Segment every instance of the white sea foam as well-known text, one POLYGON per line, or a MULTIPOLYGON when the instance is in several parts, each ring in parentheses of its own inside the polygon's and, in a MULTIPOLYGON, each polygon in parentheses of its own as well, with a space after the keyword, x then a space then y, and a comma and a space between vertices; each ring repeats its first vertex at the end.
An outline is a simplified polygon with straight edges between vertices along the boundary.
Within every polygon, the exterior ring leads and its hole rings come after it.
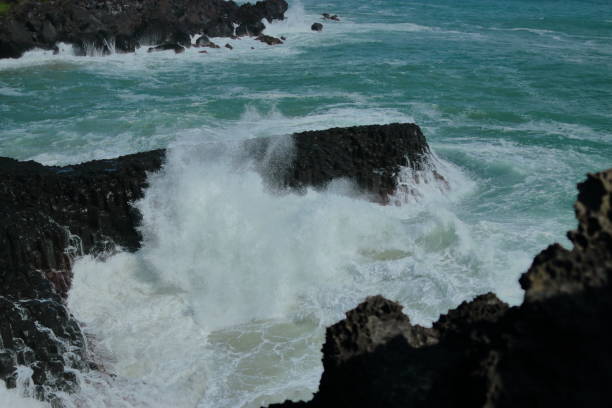
POLYGON ((4 381, 0 381, 0 406, 9 408, 48 408, 49 404, 38 401, 32 398, 25 397, 21 395, 17 389, 6 389, 4 381))
MULTIPOLYGON (((504 227, 494 223, 471 223, 460 219, 453 209, 456 203, 472 193, 476 185, 454 166, 438 159, 437 169, 450 182, 450 192, 434 182, 431 173, 423 173, 415 185, 413 175, 404 178, 407 188, 416 192, 408 206, 381 206, 355 196, 348 182, 335 182, 325 192, 309 191, 305 195, 272 193, 247 163, 237 167, 231 148, 220 153, 210 144, 196 144, 193 138, 171 148, 166 167, 152 178, 144 199, 137 204, 143 215, 144 248, 135 254, 121 253, 103 261, 86 257, 77 261, 69 306, 86 328, 109 371, 116 373, 122 382, 100 382, 93 395, 111 395, 131 401, 127 406, 145 406, 122 395, 129 390, 134 395, 150 395, 154 391, 170 397, 176 407, 253 407, 287 398, 308 398, 317 385, 321 369, 319 352, 325 326, 341 318, 342 314, 369 295, 379 293, 402 302, 414 322, 426 324, 443 312, 466 298, 492 289, 502 293, 505 299, 515 302, 521 297, 515 278, 529 260, 504 248, 504 227), (485 229, 488 237, 497 234, 500 240, 489 240, 480 235, 485 229)), ((272 125, 266 124, 255 110, 244 115, 242 125, 215 130, 235 138, 268 133, 267 126, 279 126, 283 134, 309 124, 292 122, 281 115, 271 116, 272 125)), ((87 399, 87 388, 78 397, 87 399)), ((154 402, 149 406, 166 406, 161 402, 154 402)))
POLYGON ((48 408, 50 407, 48 403, 41 402, 31 398, 32 392, 32 371, 29 367, 22 366, 17 367, 17 387, 12 389, 7 389, 4 381, 0 381, 0 407, 15 408, 48 408))

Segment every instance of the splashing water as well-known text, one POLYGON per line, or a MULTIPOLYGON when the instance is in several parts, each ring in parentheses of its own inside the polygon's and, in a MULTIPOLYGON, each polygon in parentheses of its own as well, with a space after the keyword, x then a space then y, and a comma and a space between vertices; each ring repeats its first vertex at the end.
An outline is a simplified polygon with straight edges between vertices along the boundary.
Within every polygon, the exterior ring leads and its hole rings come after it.
MULTIPOLYGON (((610 111, 608 99, 612 28, 595 2, 514 2, 500 12, 497 4, 477 0, 459 5, 449 0, 415 3, 396 0, 373 2, 305 0, 291 3, 287 20, 267 25, 267 34, 287 37, 284 45, 272 48, 251 39, 214 41, 231 43, 235 50, 223 48, 201 55, 194 48, 176 56, 170 52, 147 54, 145 48, 126 55, 74 57, 70 46, 62 46, 59 55, 37 50, 18 60, 0 60, 0 154, 58 165, 170 146, 167 165, 154 176, 143 200, 135 204, 143 214, 144 247, 137 253, 119 253, 104 259, 78 258, 68 305, 82 324, 103 372, 78 373, 82 390, 77 395, 61 396, 67 407, 255 407, 279 400, 309 398, 321 375, 320 350, 325 328, 366 297, 378 293, 401 302, 414 323, 429 324, 438 314, 475 295, 492 290, 512 304, 523 296, 515 280, 528 266, 534 254, 573 227, 574 184, 587 172, 609 167, 612 155, 610 111), (325 191, 309 191, 304 195, 272 193, 247 163, 236 168, 231 149, 224 155, 211 154, 209 142, 224 142, 331 127, 411 121, 421 125, 437 157, 436 168, 450 184, 448 192, 434 182, 413 184, 414 174, 402 176, 403 188, 395 200, 405 205, 380 206, 355 196, 349 183, 337 181, 325 191), (309 26, 324 12, 339 13, 341 23, 324 22, 324 32, 312 33, 309 26)), ((27 393, 27 374, 17 390, 0 389, 0 406, 45 406, 19 396, 27 393)), ((436 180, 432 171, 417 175, 419 180, 436 180)))

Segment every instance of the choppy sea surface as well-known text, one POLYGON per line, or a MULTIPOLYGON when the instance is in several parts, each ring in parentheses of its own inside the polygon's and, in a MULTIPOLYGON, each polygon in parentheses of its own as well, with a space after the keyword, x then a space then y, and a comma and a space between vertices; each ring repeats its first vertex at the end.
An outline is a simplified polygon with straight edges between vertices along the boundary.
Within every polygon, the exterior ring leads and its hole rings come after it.
MULTIPOLYGON (((84 256, 76 261, 74 280, 68 303, 90 339, 90 347, 109 374, 81 373, 81 393, 63 398, 68 407, 255 407, 289 399, 308 399, 316 389, 322 371, 320 350, 325 328, 369 295, 382 294, 401 303, 413 322, 428 325, 448 309, 489 290, 513 305, 523 300, 517 280, 535 254, 554 241, 567 244, 564 233, 575 226, 572 207, 576 194, 575 185, 588 173, 612 167, 612 7, 608 1, 507 1, 291 0, 287 20, 268 24, 267 34, 287 37, 284 45, 271 47, 250 39, 214 39, 221 45, 231 43, 235 49, 187 50, 184 54, 139 52, 122 55, 74 57, 67 45, 59 55, 34 50, 18 60, 0 60, 0 155, 52 164, 68 164, 169 146, 167 166, 153 175, 144 199, 134 204, 143 214, 144 247, 137 253, 119 253, 99 260, 84 256), (425 184, 415 186, 419 193, 402 206, 381 206, 346 193, 352 187, 339 181, 323 192, 310 191, 305 195, 269 193, 256 172, 232 167, 232 157, 210 155, 210 143, 342 126, 413 121, 421 126, 434 152, 440 172, 450 181, 450 192, 425 184), (322 33, 309 30, 323 12, 338 14, 342 22, 325 22, 322 33)), ((0 389, 0 406, 45 406, 21 395, 28 390, 27 369, 17 390, 0 389)))

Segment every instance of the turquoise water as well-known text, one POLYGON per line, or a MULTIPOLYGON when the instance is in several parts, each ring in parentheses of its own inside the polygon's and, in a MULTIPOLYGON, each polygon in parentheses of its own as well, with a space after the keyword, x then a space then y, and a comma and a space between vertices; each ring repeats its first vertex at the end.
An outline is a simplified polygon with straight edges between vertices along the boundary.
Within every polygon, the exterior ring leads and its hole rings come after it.
MULTIPOLYGON (((146 247, 138 260, 117 258, 107 264, 84 260, 79 270, 72 308, 116 354, 115 360, 136 358, 127 351, 136 346, 113 342, 121 333, 99 321, 100 311, 86 301, 88 290, 96 290, 95 282, 78 282, 88 270, 111 274, 132 268, 141 261, 158 269, 185 271, 172 278, 177 287, 193 287, 193 267, 163 263, 178 254, 194 261, 203 252, 210 258, 200 266, 213 277, 219 268, 219 279, 202 285, 230 299, 244 299, 250 311, 230 308, 225 326, 197 310, 212 310, 217 306, 187 297, 199 325, 212 333, 202 337, 208 348, 197 352, 218 356, 206 361, 211 379, 183 406, 251 406, 288 397, 306 398, 316 387, 321 368, 318 354, 325 325, 338 319, 367 294, 383 293, 401 301, 413 320, 427 325, 440 313, 477 294, 490 290, 516 305, 523 297, 516 280, 536 253, 552 242, 568 243, 563 234, 575 226, 572 207, 576 194, 575 186, 587 173, 612 167, 612 7, 608 1, 339 1, 291 0, 288 20, 268 26, 269 34, 287 36, 286 44, 273 48, 251 40, 217 40, 221 45, 231 41, 235 49, 212 50, 202 56, 194 48, 181 55, 166 53, 72 57, 67 46, 58 57, 37 50, 16 61, 0 61, 0 155, 58 165, 170 146, 177 152, 140 207, 145 213, 145 232, 172 236, 175 245, 146 247), (261 196, 255 176, 223 176, 223 165, 183 165, 190 148, 212 140, 239 139, 313 129, 408 120, 420 125, 451 181, 452 192, 446 197, 425 189, 423 200, 403 208, 382 209, 350 199, 311 194, 299 199, 261 196), (287 298, 299 298, 305 314, 296 314, 290 301, 272 310, 256 302, 291 268, 287 298), (255 274, 265 287, 233 292, 223 288, 229 270, 255 274), (310 268, 349 274, 323 289, 304 276, 310 268), (321 12, 339 13, 342 22, 324 22, 324 32, 314 33, 309 28, 321 12), (171 228, 192 223, 212 232, 217 248, 191 230, 186 233, 171 228), (285 242, 295 230, 305 235, 304 255, 285 242), (155 211, 166 190, 175 193, 163 206, 173 214, 168 221, 155 211), (210 260, 226 248, 241 254, 238 260, 210 260), (272 347, 267 334, 284 332, 287 340, 272 347), (252 244, 262 238, 270 247, 252 244), (285 368, 272 370, 270 360, 285 368), (290 340, 301 344, 286 350, 290 340), (241 234, 229 234, 237 224, 241 234), (227 192, 218 192, 220 180, 227 192)), ((117 371, 127 377, 155 381, 139 373, 152 369, 118 365, 117 371)), ((329 280, 331 276, 314 274, 317 281, 329 280)), ((151 350, 163 354, 162 342, 151 350)), ((178 389, 190 388, 177 379, 178 389)))

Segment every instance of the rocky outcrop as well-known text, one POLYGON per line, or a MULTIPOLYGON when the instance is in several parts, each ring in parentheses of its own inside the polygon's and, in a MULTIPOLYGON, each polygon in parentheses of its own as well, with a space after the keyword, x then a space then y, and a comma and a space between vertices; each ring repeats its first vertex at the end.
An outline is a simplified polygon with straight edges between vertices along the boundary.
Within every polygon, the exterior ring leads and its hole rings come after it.
POLYGON ((73 392, 79 388, 74 369, 87 370, 92 366, 87 356, 84 337, 77 322, 66 309, 62 298, 70 287, 72 257, 79 254, 99 252, 117 245, 133 250, 139 247, 140 237, 135 228, 141 216, 130 206, 130 202, 141 197, 146 183, 146 171, 160 168, 163 151, 154 151, 148 153, 63 167, 46 167, 34 162, 22 162, 0 157, 0 316, 0 377, 10 387, 15 386, 18 377, 17 366, 31 372, 33 385, 29 391, 33 397, 56 402, 56 392, 73 392))
POLYGON ((334 14, 332 15, 328 13, 322 13, 322 17, 324 20, 339 21, 340 21, 340 18, 336 15, 334 14))
POLYGON ((260 35, 265 27, 260 20, 265 19, 269 21, 283 19, 288 6, 285 0, 265 0, 252 4, 238 5, 231 1, 219 0, 107 0, 103 1, 87 0, 22 0, 10 3, 9 10, 0 16, 0 58, 16 58, 33 48, 53 49, 58 41, 73 44, 77 55, 85 55, 95 48, 101 53, 120 52, 132 52, 141 44, 173 44, 184 47, 190 45, 190 35, 203 34, 212 37, 230 37, 234 35, 260 35))
MULTIPOLYGON (((137 228, 142 216, 130 204, 142 197, 147 183, 147 173, 161 169, 165 154, 163 149, 116 158, 60 167, 0 157, 0 314, 0 377, 10 386, 15 386, 17 365, 33 371, 34 388, 31 393, 41 399, 52 400, 57 391, 75 391, 78 386, 73 369, 87 370, 92 366, 86 354, 83 336, 77 322, 64 307, 63 300, 70 286, 72 258, 77 255, 102 253, 118 246, 130 251, 138 249, 142 238, 137 228)), ((299 133, 291 136, 256 139, 243 143, 239 156, 248 159, 272 188, 301 190, 307 187, 324 188, 335 178, 351 179, 363 190, 382 200, 394 190, 396 176, 402 166, 421 168, 427 159, 429 148, 418 126, 411 124, 378 125, 299 133)))
MULTIPOLYGON (((64 296, 69 286, 70 255, 67 249, 75 253, 90 254, 116 245, 132 251, 138 249, 141 237, 136 228, 141 217, 130 203, 142 197, 146 182, 147 173, 160 169, 165 153, 163 149, 116 158, 62 167, 44 166, 35 162, 21 162, 7 158, 0 158, 0 265, 6 272, 0 276, 1 293, 10 293, 20 298, 26 297, 37 298, 40 294, 35 285, 28 285, 33 280, 31 271, 39 271, 52 282, 60 295, 64 296)), ((244 143, 244 154, 256 163, 256 168, 273 188, 302 190, 307 187, 324 188, 334 179, 343 178, 354 181, 363 192, 372 194, 377 200, 384 201, 395 191, 398 174, 402 167, 423 168, 430 150, 418 126, 411 124, 392 124, 333 129, 300 133, 287 137, 253 139, 244 143)))
POLYGON ((257 37, 256 40, 264 43, 270 45, 278 45, 283 44, 282 40, 278 38, 262 34, 257 37))
POLYGON ((311 131, 294 134, 289 145, 281 138, 265 138, 255 139, 246 143, 247 154, 260 162, 259 171, 271 185, 283 189, 289 188, 300 191, 308 187, 325 188, 333 179, 347 179, 353 182, 362 193, 370 195, 375 200, 386 204, 398 186, 398 175, 403 167, 421 171, 429 162, 430 149, 419 127, 413 124, 391 124, 328 129, 321 131, 311 131))
POLYGON ((143 189, 146 185, 146 173, 160 168, 164 152, 160 150, 108 160, 100 160, 78 165, 59 167, 49 167, 33 162, 22 162, 0 157, 0 269, 5 272, 0 276, 0 294, 6 294, 21 298, 40 298, 44 292, 29 284, 38 272, 53 283, 59 294, 64 295, 69 285, 70 253, 90 253, 98 251, 106 245, 117 245, 132 250, 138 249, 141 237, 135 228, 140 219, 139 213, 130 206, 131 202, 142 197, 143 189))
POLYGON ((578 185, 579 193, 575 208, 579 223, 578 229, 567 234, 575 246, 569 251, 556 243, 536 256, 531 267, 519 280, 526 294, 521 306, 509 307, 492 294, 482 295, 448 312, 429 328, 412 325, 398 304, 380 297, 372 297, 347 314, 346 319, 328 328, 323 349, 323 372, 319 390, 310 402, 276 404, 270 407, 504 407, 610 407, 612 402, 609 386, 612 382, 612 354, 609 350, 612 343, 612 288, 610 284, 612 273, 612 170, 589 175, 586 181, 578 185))
POLYGON ((322 31, 323 29, 323 24, 319 23, 313 23, 311 27, 311 30, 314 31, 322 31))
POLYGON ((211 41, 209 38, 203 35, 196 40, 195 46, 198 47, 218 48, 220 48, 220 46, 211 41))

